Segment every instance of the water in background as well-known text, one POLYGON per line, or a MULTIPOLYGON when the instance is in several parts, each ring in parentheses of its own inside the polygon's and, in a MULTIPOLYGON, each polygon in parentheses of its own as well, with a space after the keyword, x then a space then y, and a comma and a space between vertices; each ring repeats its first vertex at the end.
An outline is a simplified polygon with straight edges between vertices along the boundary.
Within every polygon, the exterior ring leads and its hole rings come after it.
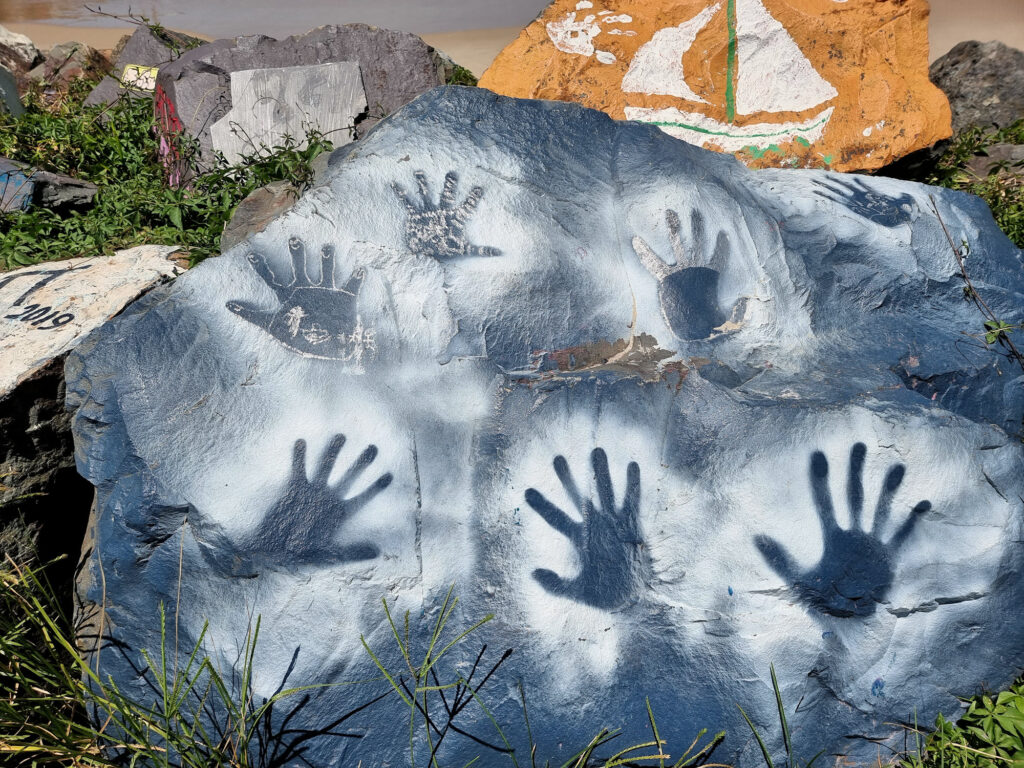
POLYGON ((112 19, 89 12, 84 5, 117 15, 126 15, 128 11, 149 17, 171 28, 193 31, 214 38, 249 33, 262 33, 277 37, 304 32, 313 27, 331 23, 362 22, 389 28, 412 30, 422 33, 503 27, 521 27, 527 24, 548 4, 548 0, 290 0, 99 0, 85 3, 81 0, 0 0, 0 22, 49 21, 77 26, 110 26, 112 19))

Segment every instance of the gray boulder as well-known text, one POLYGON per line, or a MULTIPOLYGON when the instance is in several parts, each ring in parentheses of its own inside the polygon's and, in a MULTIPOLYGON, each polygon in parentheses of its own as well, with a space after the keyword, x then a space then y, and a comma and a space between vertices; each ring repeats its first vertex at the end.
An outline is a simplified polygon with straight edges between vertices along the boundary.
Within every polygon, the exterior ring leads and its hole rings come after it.
POLYGON ((952 111, 954 134, 976 125, 984 128, 1005 127, 1024 117, 1024 51, 1017 50, 997 41, 984 42, 964 41, 931 64, 930 78, 948 97, 952 111))
POLYGON ((644 700, 648 696, 670 751, 678 756, 700 727, 729 730, 716 761, 754 765, 760 750, 734 705, 743 706, 777 755, 783 747, 768 667, 775 664, 796 745, 865 762, 905 743, 900 723, 959 714, 959 696, 1009 683, 1024 663, 1024 444, 1024 375, 998 353, 963 343, 980 325, 939 220, 971 246, 970 269, 978 293, 1009 323, 1022 320, 1023 260, 976 197, 910 183, 814 171, 748 170, 732 158, 675 141, 652 126, 619 121, 570 103, 513 100, 471 87, 431 90, 345 152, 320 185, 246 243, 148 295, 79 346, 66 365, 80 472, 97 487, 92 557, 79 583, 86 604, 101 608, 114 643, 96 662, 125 692, 150 700, 140 650, 159 651, 159 605, 173 615, 178 654, 187 653, 208 620, 204 650, 223 673, 235 670, 256 616, 262 617, 252 688, 260 701, 287 687, 378 680, 309 691, 276 704, 266 748, 324 765, 425 763, 431 748, 420 729, 410 744, 408 708, 380 677, 360 638, 397 674, 403 668, 380 598, 421 655, 450 585, 461 598, 445 638, 488 614, 495 616, 436 669, 442 683, 460 674, 483 686, 455 716, 435 696, 438 729, 456 717, 441 746, 442 764, 504 764, 503 743, 478 701, 485 703, 524 766, 531 760, 517 683, 523 683, 539 763, 563 764, 603 726, 622 728, 621 746, 650 739, 644 700), (353 738, 322 735, 332 724, 353 738))
POLYGON ((42 62, 28 72, 26 76, 28 80, 42 87, 64 88, 73 80, 84 77, 100 78, 110 70, 110 62, 101 52, 85 44, 73 41, 55 45, 42 62))
POLYGON ((174 247, 140 247, 98 259, 76 259, 0 273, 0 425, 0 562, 9 556, 19 565, 36 556, 45 561, 62 554, 70 557, 66 567, 75 566, 93 496, 92 489, 76 472, 69 414, 65 410, 64 362, 69 351, 92 331, 149 289, 181 271, 168 258, 174 247))
MULTIPOLYGON (((202 169, 213 162, 215 151, 211 128, 232 110, 231 73, 240 71, 291 67, 340 62, 358 63, 368 109, 355 120, 356 137, 364 135, 376 122, 429 89, 444 83, 451 62, 414 35, 358 24, 341 25, 330 25, 281 40, 263 36, 249 36, 215 41, 186 52, 180 58, 161 68, 157 80, 156 108, 158 127, 163 137, 172 181, 178 181, 187 174, 188 160, 194 160, 202 169)), ((343 136, 331 136, 337 141, 348 140, 343 136)))
POLYGON ((112 74, 104 77, 90 93, 84 103, 87 107, 111 103, 123 95, 133 98, 152 99, 155 83, 141 82, 136 68, 160 68, 175 59, 185 51, 200 44, 200 40, 186 34, 164 29, 159 36, 149 27, 140 26, 132 35, 126 37, 114 52, 112 74))
POLYGON ((220 243, 221 250, 226 251, 265 229, 267 225, 295 204, 299 197, 301 191, 291 182, 280 180, 256 189, 240 202, 231 218, 225 226, 220 243))
POLYGON ((14 32, 0 25, 0 65, 16 72, 25 72, 32 68, 42 61, 43 57, 40 51, 26 35, 14 32))
POLYGON ((4 184, 0 192, 0 210, 7 212, 22 211, 34 206, 42 207, 61 212, 89 207, 98 191, 96 184, 65 175, 40 170, 21 163, 0 157, 0 183, 4 184))
POLYGON ((21 116, 24 112, 24 108, 20 100, 18 91, 16 78, 12 72, 4 66, 0 65, 0 115, 5 113, 16 118, 21 116))

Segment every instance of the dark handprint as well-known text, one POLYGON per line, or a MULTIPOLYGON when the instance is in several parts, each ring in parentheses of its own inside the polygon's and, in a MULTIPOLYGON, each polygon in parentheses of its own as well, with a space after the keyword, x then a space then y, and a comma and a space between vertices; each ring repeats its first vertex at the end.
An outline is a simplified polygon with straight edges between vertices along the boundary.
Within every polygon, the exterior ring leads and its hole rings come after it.
POLYGON ((345 496, 363 471, 375 460, 378 450, 375 445, 369 445, 336 484, 330 485, 328 480, 346 439, 343 434, 333 438, 321 457, 316 470, 310 478, 306 472, 306 442, 300 439, 294 444, 291 475, 284 493, 263 519, 256 532, 239 547, 244 553, 263 557, 270 556, 283 559, 289 563, 322 565, 371 559, 379 555, 378 547, 366 542, 339 546, 335 541, 338 533, 349 519, 391 484, 393 478, 389 472, 381 476, 363 491, 351 497, 345 496))
POLYGON ((802 574, 788 552, 775 540, 765 536, 757 536, 754 541, 764 557, 779 576, 795 587, 802 601, 820 612, 839 617, 869 617, 887 596, 893 580, 895 557, 912 532, 921 515, 931 509, 930 501, 920 501, 886 545, 880 540, 889 519, 893 497, 903 481, 905 466, 897 463, 889 469, 879 496, 870 533, 864 530, 861 523, 864 496, 862 480, 866 448, 863 443, 856 443, 851 450, 847 492, 851 524, 850 530, 843 530, 837 525, 828 479, 828 462, 823 453, 817 451, 812 454, 810 466, 810 482, 824 537, 824 550, 820 563, 802 574))
POLYGON ((476 209, 483 194, 483 188, 474 187, 464 202, 456 207, 456 191, 459 176, 453 171, 446 175, 443 190, 436 206, 432 201, 429 187, 424 171, 416 171, 414 176, 418 185, 419 199, 409 195, 403 187, 394 182, 392 186, 397 196, 407 208, 406 237, 408 247, 412 252, 442 260, 471 256, 496 256, 502 254, 498 248, 474 246, 468 240, 465 230, 466 223, 476 209))
POLYGON ((691 214, 692 254, 688 256, 682 240, 680 219, 676 212, 670 209, 665 214, 675 263, 670 265, 657 255, 643 239, 637 236, 632 239, 633 249, 644 265, 659 282, 659 297, 664 317, 673 333, 681 340, 696 340, 709 338, 730 319, 734 321, 742 317, 747 301, 743 298, 732 308, 728 318, 719 305, 718 290, 720 271, 732 254, 728 234, 720 231, 715 242, 714 251, 709 254, 703 216, 697 209, 691 214), (697 266, 701 261, 708 266, 697 266))
POLYGON ((274 309, 266 310, 238 301, 227 302, 226 307, 235 314, 265 330, 286 347, 301 354, 322 358, 348 360, 362 355, 365 350, 374 348, 373 334, 363 328, 357 313, 357 299, 364 277, 362 268, 355 269, 343 287, 335 285, 335 252, 331 245, 324 246, 321 253, 318 280, 314 283, 307 274, 305 246, 299 238, 293 236, 289 241, 292 275, 285 280, 279 279, 271 270, 265 257, 258 253, 249 253, 248 260, 252 267, 277 295, 281 305, 274 309))
POLYGON ((902 194, 897 198, 891 198, 871 189, 863 180, 857 178, 843 179, 831 178, 815 182, 821 191, 822 196, 848 208, 858 215, 887 228, 893 228, 910 221, 915 202, 914 198, 907 194, 902 194))
POLYGON ((606 454, 599 447, 590 454, 600 503, 595 507, 591 500, 581 496, 564 457, 558 455, 553 462, 555 471, 565 490, 582 517, 582 522, 576 522, 532 487, 525 492, 526 501, 547 523, 570 540, 577 549, 580 563, 580 573, 576 578, 566 579, 545 568, 533 571, 534 578, 550 593, 571 598, 595 607, 609 610, 621 607, 634 598, 650 570, 639 527, 640 475, 636 462, 628 464, 626 488, 621 509, 617 509, 606 454))

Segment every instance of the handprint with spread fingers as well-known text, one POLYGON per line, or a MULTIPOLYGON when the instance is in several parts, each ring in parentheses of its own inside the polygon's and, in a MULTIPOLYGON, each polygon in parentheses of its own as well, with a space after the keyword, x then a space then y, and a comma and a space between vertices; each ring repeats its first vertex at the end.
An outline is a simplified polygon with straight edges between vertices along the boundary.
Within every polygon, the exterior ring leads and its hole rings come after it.
POLYGON ((905 468, 903 464, 894 464, 887 473, 880 491, 870 533, 862 527, 864 493, 862 481, 866 452, 864 443, 855 443, 851 452, 847 485, 847 495, 851 527, 844 530, 837 523, 828 479, 829 463, 821 451, 813 452, 810 464, 810 483, 824 538, 824 551, 820 561, 815 567, 803 572, 779 542, 766 536, 756 536, 755 544, 771 567, 787 584, 792 585, 806 605, 822 613, 838 617, 866 617, 873 614, 879 604, 885 601, 893 581, 896 557, 923 514, 931 509, 930 501, 920 501, 886 544, 882 538, 890 518, 893 499, 904 478, 905 468))
POLYGON ((441 261, 465 257, 496 256, 502 254, 498 248, 477 246, 470 243, 466 231, 466 224, 476 209, 484 193, 482 187, 473 187, 468 196, 461 204, 456 204, 458 177, 455 172, 450 172, 445 176, 444 186, 437 204, 433 203, 430 188, 424 172, 418 171, 414 173, 419 195, 409 194, 398 182, 392 185, 395 194, 407 209, 406 234, 407 245, 413 253, 433 257, 441 261))
POLYGON ((226 306, 233 313, 264 330, 290 350, 312 357, 347 360, 357 357, 373 345, 372 333, 363 328, 357 310, 357 299, 365 274, 362 268, 355 268, 344 285, 338 286, 335 281, 335 252, 333 246, 325 245, 321 251, 318 268, 319 274, 315 281, 309 277, 304 243, 298 237, 291 237, 288 244, 291 261, 291 274, 284 280, 275 275, 262 253, 249 253, 248 260, 252 267, 277 296, 280 305, 268 310, 240 301, 229 301, 226 306))
POLYGON ((372 543, 339 544, 336 540, 345 523, 389 486, 393 479, 390 473, 382 474, 364 490, 352 496, 347 495, 364 470, 373 463, 379 451, 373 444, 367 447, 335 484, 328 482, 345 442, 345 436, 340 434, 332 439, 322 455, 312 476, 306 474, 306 441, 299 440, 294 443, 291 474, 286 489, 275 505, 268 511, 255 533, 237 548, 251 556, 283 558, 287 563, 323 565, 372 559, 380 553, 372 543))
POLYGON ((720 305, 718 296, 720 272, 731 256, 732 248, 728 234, 721 230, 716 237, 713 250, 709 250, 709 243, 703 215, 698 209, 691 213, 691 244, 689 251, 684 245, 680 218, 674 210, 668 209, 665 214, 674 261, 671 265, 663 259, 639 235, 633 238, 632 245, 636 254, 645 267, 659 282, 659 297, 664 318, 674 335, 681 340, 703 340, 722 333, 719 329, 729 320, 736 321, 742 318, 746 305, 746 299, 741 299, 726 313, 720 305))
POLYGON ((908 194, 902 194, 897 198, 889 197, 872 189, 863 180, 856 178, 831 178, 815 182, 822 196, 848 208, 858 215, 887 228, 894 228, 910 221, 915 205, 915 199, 908 194))
POLYGON ((592 452, 591 459, 598 495, 598 504, 582 496, 563 456, 557 456, 553 462, 555 473, 582 519, 577 522, 532 487, 525 492, 525 500, 550 526, 570 540, 576 549, 579 557, 579 574, 572 578, 563 578, 547 568, 533 571, 533 577, 550 593, 606 610, 620 608, 635 599, 650 569, 639 526, 640 474, 638 464, 631 461, 627 467, 625 491, 622 506, 617 508, 606 453, 600 447, 592 452))

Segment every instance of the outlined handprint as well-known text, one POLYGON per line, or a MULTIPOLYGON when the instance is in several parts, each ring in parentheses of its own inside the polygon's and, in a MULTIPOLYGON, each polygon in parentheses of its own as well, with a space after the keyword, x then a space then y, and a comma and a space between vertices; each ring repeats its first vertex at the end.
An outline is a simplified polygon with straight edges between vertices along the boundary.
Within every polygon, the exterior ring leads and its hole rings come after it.
POLYGON ((902 194, 897 198, 891 198, 872 189, 860 178, 831 178, 814 181, 823 197, 848 208, 856 214, 886 228, 893 228, 909 222, 916 204, 914 198, 908 194, 902 194))
POLYGON ((879 494, 870 534, 862 526, 864 493, 862 480, 866 451, 864 443, 856 443, 851 450, 847 490, 851 527, 847 530, 840 528, 836 520, 828 478, 828 462, 822 451, 813 452, 810 464, 810 483, 824 538, 824 550, 820 562, 814 567, 802 573, 790 555, 778 541, 762 535, 755 537, 755 544, 774 571, 788 584, 794 586, 801 600, 810 607, 822 613, 838 617, 866 617, 872 615, 879 604, 885 601, 893 581, 896 557, 922 515, 932 509, 929 501, 920 501, 886 544, 881 539, 889 520, 894 495, 902 483, 905 472, 904 464, 895 464, 888 470, 879 494))
POLYGON ((643 582, 650 572, 650 563, 645 551, 639 525, 640 473, 636 462, 629 462, 622 507, 617 509, 606 453, 598 447, 590 454, 598 495, 598 505, 581 495, 563 456, 556 456, 553 462, 555 473, 582 519, 578 522, 549 501, 537 490, 530 488, 525 492, 525 500, 550 526, 569 539, 577 550, 580 570, 577 577, 566 579, 545 568, 534 570, 532 575, 549 593, 569 598, 594 607, 611 610, 622 607, 635 599, 643 582))
POLYGON ((592 2, 584 0, 577 5, 577 10, 568 12, 564 19, 546 23, 547 34, 557 50, 567 53, 589 57, 594 56, 602 64, 613 64, 617 57, 609 51, 597 49, 593 41, 603 32, 613 35, 624 35, 635 36, 637 32, 614 27, 603 31, 601 24, 610 24, 629 23, 634 20, 627 14, 618 14, 607 10, 596 13, 588 13, 581 18, 577 19, 577 11, 592 8, 592 2))
POLYGON ((335 253, 333 245, 324 245, 319 260, 319 274, 315 282, 308 276, 304 243, 297 237, 290 237, 288 244, 291 261, 291 275, 284 280, 275 275, 262 254, 255 252, 248 254, 248 261, 254 270, 275 293, 280 303, 278 307, 268 310, 240 301, 230 301, 225 306, 233 313, 264 330, 289 349, 306 356, 343 360, 361 360, 364 354, 376 350, 373 331, 363 327, 357 308, 357 298, 365 276, 363 268, 355 268, 343 287, 335 284, 335 253))
POLYGON ((282 496, 267 513, 254 533, 236 548, 257 560, 268 558, 280 559, 284 564, 325 565, 373 559, 379 554, 379 549, 371 543, 339 544, 336 539, 346 523, 350 519, 392 483, 392 473, 383 474, 364 490, 352 496, 347 495, 364 470, 375 460, 379 449, 374 445, 369 445, 336 483, 330 484, 329 479, 346 440, 343 434, 334 436, 322 454, 313 474, 308 477, 306 467, 306 442, 300 439, 294 443, 290 477, 282 496))
POLYGON ((683 244, 681 223, 678 214, 669 208, 665 213, 674 260, 673 264, 666 263, 639 235, 632 239, 633 249, 644 266, 659 281, 659 298, 664 318, 675 336, 682 340, 696 340, 707 339, 722 332, 720 328, 728 321, 737 322, 742 317, 746 307, 746 299, 740 299, 726 316, 719 303, 718 294, 720 271, 730 259, 732 248, 728 234, 721 230, 715 239, 714 250, 709 253, 707 233, 702 212, 694 210, 691 215, 691 246, 689 254, 683 244))
POLYGON ((429 185, 424 171, 416 171, 414 175, 418 188, 418 200, 397 183, 392 184, 393 191, 407 209, 406 238, 408 247, 413 253, 433 257, 441 261, 463 257, 494 256, 502 255, 498 248, 476 246, 469 242, 465 229, 467 222, 477 207, 484 193, 482 187, 473 187, 468 196, 461 204, 456 205, 457 175, 454 171, 446 174, 443 189, 437 204, 433 203, 429 185))

